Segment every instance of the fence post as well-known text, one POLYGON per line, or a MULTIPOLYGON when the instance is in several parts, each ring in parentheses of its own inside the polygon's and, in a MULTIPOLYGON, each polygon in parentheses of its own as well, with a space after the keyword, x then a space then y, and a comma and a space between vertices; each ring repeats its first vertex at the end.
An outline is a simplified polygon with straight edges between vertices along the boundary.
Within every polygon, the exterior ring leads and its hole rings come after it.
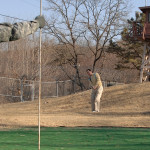
POLYGON ((21 79, 21 94, 20 92, 21 96, 20 94, 21 102, 24 102, 23 95, 23 81, 21 79))
POLYGON ((63 84, 63 97, 65 94, 65 82, 64 80, 62 86, 63 84))
POLYGON ((59 81, 56 81, 56 96, 58 97, 59 96, 58 93, 58 87, 59 81))
POLYGON ((31 91, 31 99, 33 102, 34 98, 34 81, 32 82, 31 91))
POLYGON ((107 86, 106 81, 103 81, 103 85, 105 89, 107 86))
POLYGON ((75 82, 76 81, 72 80, 72 90, 73 92, 71 93, 75 93, 75 82))

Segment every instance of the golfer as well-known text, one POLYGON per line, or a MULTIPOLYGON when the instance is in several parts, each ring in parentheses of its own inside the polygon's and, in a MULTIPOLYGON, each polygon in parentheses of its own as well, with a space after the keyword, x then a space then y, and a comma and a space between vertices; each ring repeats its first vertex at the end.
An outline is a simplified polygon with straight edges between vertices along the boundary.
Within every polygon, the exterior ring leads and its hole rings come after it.
POLYGON ((102 83, 100 77, 101 76, 97 73, 94 73, 90 70, 92 69, 87 69, 86 71, 89 76, 89 79, 90 87, 92 87, 91 100, 91 104, 92 112, 99 112, 100 110, 100 100, 102 95, 103 89, 102 83))

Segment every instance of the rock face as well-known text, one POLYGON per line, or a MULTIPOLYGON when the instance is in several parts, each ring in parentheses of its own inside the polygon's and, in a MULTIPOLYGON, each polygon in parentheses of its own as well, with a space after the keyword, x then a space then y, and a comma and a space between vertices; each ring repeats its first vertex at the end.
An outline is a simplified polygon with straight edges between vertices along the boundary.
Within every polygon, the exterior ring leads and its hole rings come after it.
POLYGON ((12 25, 8 23, 4 23, 0 24, 0 42, 5 42, 18 40, 18 39, 26 37, 26 36, 31 34, 37 31, 39 27, 40 28, 43 28, 45 25, 45 20, 43 16, 38 16, 34 19, 36 20, 31 21, 21 22, 12 24, 12 25))

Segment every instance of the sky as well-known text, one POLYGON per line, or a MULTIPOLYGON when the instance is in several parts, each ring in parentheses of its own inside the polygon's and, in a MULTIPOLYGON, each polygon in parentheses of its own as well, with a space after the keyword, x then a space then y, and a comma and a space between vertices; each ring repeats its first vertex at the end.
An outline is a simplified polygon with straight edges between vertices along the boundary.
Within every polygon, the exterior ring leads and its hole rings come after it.
MULTIPOLYGON (((34 18, 40 14, 40 0, 8 0, 1 0, 0 9, 0 14, 9 16, 14 17, 20 18, 25 20, 29 20, 29 21, 34 19, 34 18)), ((135 11, 139 11, 138 7, 140 7, 145 6, 145 2, 146 0, 130 0, 130 1, 133 5, 133 10, 132 8, 130 16, 135 16, 135 11)), ((0 15, 0 22, 7 22, 7 17, 4 17, 0 15)), ((46 0, 42 0, 42 5, 44 9, 45 6, 46 8, 46 0)), ((147 0, 147 7, 149 5, 150 7, 150 0, 147 0)), ((47 12, 43 9, 42 10, 42 14, 46 14, 47 12)))
POLYGON ((133 6, 132 5, 133 9, 132 8, 131 12, 130 16, 135 17, 135 11, 140 11, 139 7, 150 6, 150 0, 130 0, 130 1, 133 6))
MULTIPOLYGON (((40 0, 1 0, 0 9, 0 14, 9 16, 14 17, 20 18, 26 20, 32 20, 37 16, 40 14, 40 0)), ((46 1, 44 0, 42 0, 42 4, 44 8, 45 7, 46 1)), ((0 21, 4 19, 4 20, 7 18, 0 15, 0 21)), ((42 9, 42 13, 44 13, 44 9, 42 9)))

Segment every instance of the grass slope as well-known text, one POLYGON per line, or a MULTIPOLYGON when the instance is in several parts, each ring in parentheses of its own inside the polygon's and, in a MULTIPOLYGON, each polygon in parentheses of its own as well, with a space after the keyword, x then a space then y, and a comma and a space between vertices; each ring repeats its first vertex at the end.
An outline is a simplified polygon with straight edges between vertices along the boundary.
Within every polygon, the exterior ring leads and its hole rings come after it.
MULTIPOLYGON (((145 83, 141 84, 128 84, 110 87, 104 89, 104 91, 101 102, 101 113, 91 113, 90 95, 91 91, 82 92, 67 96, 56 98, 42 99, 41 106, 41 125, 44 126, 87 126, 112 126, 135 127, 150 127, 150 83, 145 83)), ((8 104, 4 104, 0 106, 0 127, 26 126, 36 126, 38 121, 38 101, 36 100, 31 102, 18 103, 8 104)))

